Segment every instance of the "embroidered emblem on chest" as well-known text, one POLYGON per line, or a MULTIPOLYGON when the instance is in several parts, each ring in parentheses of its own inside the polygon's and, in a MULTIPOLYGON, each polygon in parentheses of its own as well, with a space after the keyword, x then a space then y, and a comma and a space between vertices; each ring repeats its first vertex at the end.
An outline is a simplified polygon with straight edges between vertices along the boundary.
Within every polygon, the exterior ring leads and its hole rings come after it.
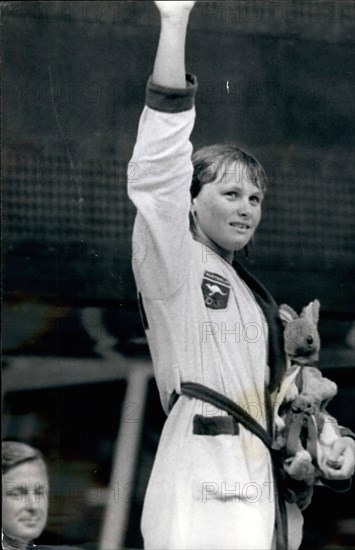
POLYGON ((202 291, 206 307, 216 310, 221 309, 225 309, 227 306, 230 290, 230 284, 228 280, 218 274, 207 271, 204 272, 202 283, 202 291))

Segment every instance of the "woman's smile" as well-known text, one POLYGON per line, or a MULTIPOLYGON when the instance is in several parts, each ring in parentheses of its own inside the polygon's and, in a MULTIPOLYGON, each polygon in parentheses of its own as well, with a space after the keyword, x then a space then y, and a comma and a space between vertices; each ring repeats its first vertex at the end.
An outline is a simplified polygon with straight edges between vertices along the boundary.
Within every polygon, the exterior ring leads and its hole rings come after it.
POLYGON ((236 174, 242 174, 244 171, 238 167, 233 171, 229 169, 217 179, 209 183, 204 184, 192 204, 192 211, 196 227, 197 239, 221 251, 221 255, 232 260, 234 252, 243 248, 252 237, 261 219, 261 207, 263 196, 263 192, 243 174, 240 179, 236 182, 236 174))

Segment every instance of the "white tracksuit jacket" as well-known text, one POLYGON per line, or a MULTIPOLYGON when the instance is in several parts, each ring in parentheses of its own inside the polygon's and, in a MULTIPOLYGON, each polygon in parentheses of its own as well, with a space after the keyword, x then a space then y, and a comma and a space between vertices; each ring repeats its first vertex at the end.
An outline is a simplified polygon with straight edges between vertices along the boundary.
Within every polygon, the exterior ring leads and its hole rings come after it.
MULTIPOLYGON (((155 85, 150 80, 147 90, 147 103, 140 120, 137 140, 130 166, 128 188, 129 196, 138 210, 133 233, 134 248, 133 269, 144 312, 147 336, 162 404, 167 414, 170 395, 175 390, 179 395, 181 382, 198 382, 218 391, 242 406, 265 428, 264 390, 268 375, 267 356, 267 327, 264 317, 251 292, 229 264, 205 245, 194 240, 189 230, 190 188, 192 174, 190 134, 193 128, 195 112, 192 103, 196 85, 191 83, 185 90, 171 90, 155 85)), ((271 549, 273 544, 275 511, 272 468, 268 450, 258 438, 242 426, 234 433, 231 419, 223 412, 198 400, 180 396, 167 418, 161 437, 144 504, 142 527, 145 549, 271 549)), ((299 548, 301 527, 296 510, 298 533, 291 548, 299 548)))

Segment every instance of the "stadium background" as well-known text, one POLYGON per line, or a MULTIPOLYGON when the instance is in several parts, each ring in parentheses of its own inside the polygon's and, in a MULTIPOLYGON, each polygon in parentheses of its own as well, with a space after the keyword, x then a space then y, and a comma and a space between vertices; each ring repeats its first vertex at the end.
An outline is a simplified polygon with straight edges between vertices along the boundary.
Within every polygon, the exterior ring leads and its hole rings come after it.
MULTIPOLYGON (((50 460, 53 484, 82 487, 76 495, 52 491, 49 530, 57 539, 96 548, 107 502, 105 495, 112 471, 115 443, 122 427, 124 401, 130 371, 138 368, 150 373, 149 356, 139 317, 130 260, 144 261, 144 250, 130 239, 135 211, 126 194, 127 169, 144 100, 145 83, 150 73, 158 40, 159 17, 151 2, 7 2, 3 2, 2 81, 3 277, 4 435, 38 445, 50 460)), ((234 141, 255 154, 265 167, 270 180, 263 219, 248 258, 241 258, 281 302, 287 302, 297 310, 316 297, 321 303, 322 368, 339 383, 339 394, 332 405, 341 422, 355 428, 352 404, 354 397, 354 231, 354 72, 353 65, 355 2, 199 2, 192 15, 187 47, 187 68, 198 75, 197 122, 191 139, 195 147, 219 141, 234 141)), ((139 519, 145 485, 164 418, 153 381, 147 376, 146 405, 140 409, 136 466, 127 483, 132 483, 122 544, 130 548, 140 548, 139 519)), ((310 510, 304 547, 355 547, 355 527, 351 520, 351 494, 339 496, 319 490, 310 510), (322 524, 315 519, 317 507, 322 509, 322 524)), ((139 167, 129 165, 128 177, 139 177, 139 167)))

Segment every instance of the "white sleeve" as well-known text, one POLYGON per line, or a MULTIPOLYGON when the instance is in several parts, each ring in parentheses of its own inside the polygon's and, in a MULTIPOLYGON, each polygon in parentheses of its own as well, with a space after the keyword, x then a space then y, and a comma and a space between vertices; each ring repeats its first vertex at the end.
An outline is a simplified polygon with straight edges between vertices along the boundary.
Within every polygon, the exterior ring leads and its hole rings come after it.
POLYGON ((180 112, 162 112, 146 106, 140 119, 137 140, 129 167, 128 195, 138 209, 133 232, 133 254, 132 263, 138 289, 145 296, 152 299, 163 299, 175 292, 184 283, 186 270, 188 266, 192 239, 189 229, 190 189, 193 170, 191 161, 192 147, 189 138, 193 127, 195 115, 194 107, 180 112))

